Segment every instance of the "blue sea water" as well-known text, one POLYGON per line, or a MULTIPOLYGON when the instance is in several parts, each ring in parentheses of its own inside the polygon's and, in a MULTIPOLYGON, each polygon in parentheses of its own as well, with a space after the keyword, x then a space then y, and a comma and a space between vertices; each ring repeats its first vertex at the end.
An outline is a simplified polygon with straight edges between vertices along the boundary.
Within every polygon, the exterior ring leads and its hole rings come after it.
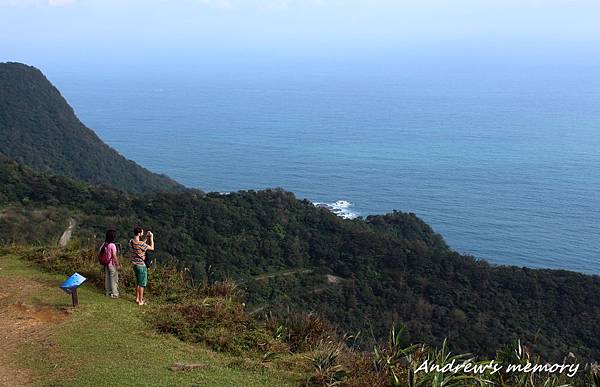
POLYGON ((542 74, 532 73, 479 74, 463 73, 404 74, 270 73, 180 76, 145 75, 122 77, 95 77, 91 74, 50 77, 74 108, 82 121, 119 152, 152 170, 167 174, 184 184, 208 191, 227 191, 282 187, 314 202, 334 203, 343 199, 351 204, 341 206, 347 215, 363 216, 397 210, 416 213, 439 232, 453 249, 499 264, 564 269, 600 274, 600 78, 596 73, 564 74, 559 71, 542 74))

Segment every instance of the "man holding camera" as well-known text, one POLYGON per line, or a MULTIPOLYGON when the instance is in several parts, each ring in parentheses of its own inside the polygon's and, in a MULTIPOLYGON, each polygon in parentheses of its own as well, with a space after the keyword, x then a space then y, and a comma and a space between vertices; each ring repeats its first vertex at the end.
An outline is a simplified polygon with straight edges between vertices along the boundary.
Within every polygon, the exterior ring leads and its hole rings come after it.
POLYGON ((144 230, 140 227, 134 227, 134 236, 132 240, 130 240, 129 244, 131 255, 131 262, 133 266, 137 284, 136 289, 136 303, 139 305, 145 305, 146 303, 144 299, 144 290, 147 285, 147 274, 148 270, 146 265, 147 251, 154 251, 154 244, 153 233, 150 231, 147 232, 145 241, 141 240, 144 230))

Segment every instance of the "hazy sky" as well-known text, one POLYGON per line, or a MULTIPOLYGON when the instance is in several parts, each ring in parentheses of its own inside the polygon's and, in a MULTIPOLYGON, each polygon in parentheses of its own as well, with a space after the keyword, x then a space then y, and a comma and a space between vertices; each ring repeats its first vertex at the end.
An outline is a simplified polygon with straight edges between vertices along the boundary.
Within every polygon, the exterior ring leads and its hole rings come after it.
POLYGON ((186 64, 201 64, 207 67, 293 63, 299 64, 356 61, 376 61, 380 58, 395 58, 396 62, 434 63, 442 58, 461 58, 466 62, 510 63, 518 60, 557 62, 570 61, 597 66, 600 41, 600 0, 131 0, 0 0, 0 61, 22 61, 43 67, 78 66, 93 66, 101 70, 125 65, 142 68, 171 64, 184 68, 186 64))

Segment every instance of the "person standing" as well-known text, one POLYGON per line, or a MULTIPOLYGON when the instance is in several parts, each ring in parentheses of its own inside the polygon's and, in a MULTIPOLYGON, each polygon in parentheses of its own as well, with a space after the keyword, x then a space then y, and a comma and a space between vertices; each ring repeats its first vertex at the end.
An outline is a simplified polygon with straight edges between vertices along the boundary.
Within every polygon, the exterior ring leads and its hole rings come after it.
POLYGON ((134 227, 134 236, 130 243, 131 261, 136 279, 136 303, 139 305, 145 305, 144 292, 147 282, 146 251, 154 251, 154 244, 153 233, 150 231, 147 232, 145 242, 141 239, 144 232, 141 227, 134 227))
POLYGON ((101 254, 103 254, 107 263, 104 267, 105 279, 105 295, 113 298, 119 298, 118 283, 118 271, 120 268, 120 264, 118 258, 117 250, 115 242, 116 242, 116 231, 111 229, 112 230, 107 230, 105 241, 101 248, 101 254))

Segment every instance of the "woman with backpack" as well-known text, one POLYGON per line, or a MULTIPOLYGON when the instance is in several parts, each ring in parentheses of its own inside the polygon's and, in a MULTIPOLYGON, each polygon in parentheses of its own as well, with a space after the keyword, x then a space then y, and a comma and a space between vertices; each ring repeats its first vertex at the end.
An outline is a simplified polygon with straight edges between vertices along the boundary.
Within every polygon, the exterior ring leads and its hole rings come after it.
POLYGON ((100 263, 104 266, 105 280, 105 290, 106 296, 113 298, 119 298, 118 285, 118 269, 120 269, 120 265, 117 253, 117 248, 115 243, 116 239, 116 230, 107 230, 105 241, 100 249, 99 258, 100 263))

